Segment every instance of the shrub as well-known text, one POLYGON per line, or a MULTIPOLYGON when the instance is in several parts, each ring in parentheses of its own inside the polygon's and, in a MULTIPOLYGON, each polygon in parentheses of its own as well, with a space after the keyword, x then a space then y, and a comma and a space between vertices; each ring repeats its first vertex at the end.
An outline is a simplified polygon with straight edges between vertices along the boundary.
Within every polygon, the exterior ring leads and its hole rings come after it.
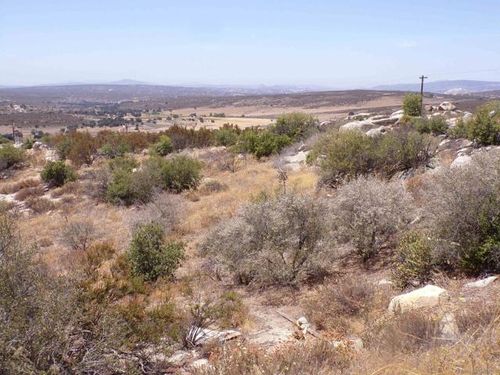
POLYGON ((167 136, 166 135, 162 135, 158 141, 154 144, 153 145, 151 149, 153 154, 156 154, 161 156, 165 156, 173 151, 173 147, 171 139, 167 136))
POLYGON ((433 116, 429 118, 419 118, 412 121, 414 125, 416 130, 420 133, 425 133, 437 135, 446 133, 448 128, 448 124, 447 124, 445 119, 441 116, 433 116))
POLYGON ((291 143, 291 139, 286 135, 281 135, 273 133, 270 131, 260 131, 253 129, 248 129, 243 131, 236 147, 238 151, 251 153, 259 159, 259 158, 278 153, 285 147, 291 143))
POLYGON ((432 246, 430 239, 417 232, 408 232, 401 240, 398 247, 396 255, 396 267, 393 274, 393 278, 398 287, 404 288, 410 285, 414 282, 419 283, 423 283, 429 280, 434 266, 432 246))
POLYGON ((123 157, 128 151, 129 153, 129 147, 124 143, 120 143, 116 145, 110 144, 111 143, 106 143, 99 149, 99 153, 106 157, 111 159, 119 157, 123 157))
POLYGON ((62 139, 58 140, 56 147, 59 156, 61 160, 69 159, 75 166, 79 167, 84 164, 92 164, 94 157, 97 152, 97 144, 94 137, 87 132, 75 132, 70 135, 64 136, 62 139))
POLYGON ((296 284, 307 279, 323 276, 334 256, 333 252, 327 246, 327 226, 324 219, 326 208, 322 201, 308 196, 290 194, 271 199, 264 199, 249 205, 235 218, 221 224, 208 235, 201 247, 202 252, 225 270, 229 271, 240 283, 255 282, 264 285, 278 284, 283 285, 296 284))
POLYGON ((11 143, 7 144, 0 145, 0 171, 4 170, 22 162, 25 160, 25 153, 22 149, 14 147, 11 143))
POLYGON ((348 130, 350 131, 332 131, 317 142, 308 158, 309 164, 318 159, 321 170, 321 183, 333 187, 339 185, 342 181, 373 173, 389 179, 398 172, 416 168, 426 163, 432 155, 433 141, 431 137, 412 131, 400 130, 374 137, 368 136, 358 131, 348 130))
POLYGON ((201 162, 186 156, 177 156, 161 163, 160 173, 162 184, 164 189, 178 193, 184 190, 193 189, 197 187, 201 179, 201 162))
POLYGON ((414 353, 421 350, 435 346, 439 343, 439 320, 437 316, 424 311, 415 310, 401 314, 389 320, 381 320, 379 326, 373 328, 369 334, 368 345, 377 347, 380 352, 393 354, 398 353, 414 353))
POLYGON ((128 255, 132 268, 134 274, 144 277, 146 280, 153 281, 160 277, 172 278, 176 269, 177 269, 184 256, 184 248, 182 244, 177 242, 166 242, 164 238, 164 232, 161 226, 155 223, 139 225, 133 234, 128 255))
POLYGON ((443 270, 462 271, 472 274, 500 271, 500 153, 494 149, 486 153, 475 155, 470 164, 459 167, 444 169, 434 174, 424 189, 425 205, 428 219, 426 223, 432 234, 439 240, 436 249, 436 259, 443 270))
POLYGON ((403 110, 405 115, 410 116, 420 116, 422 115, 421 110, 421 96, 418 94, 411 94, 411 93, 405 95, 403 101, 403 110))
POLYGON ((307 299, 305 305, 307 315, 317 328, 323 330, 328 330, 343 334, 349 333, 349 329, 354 317, 359 317, 368 313, 372 306, 375 295, 375 290, 374 285, 365 278, 358 275, 350 275, 334 283, 330 283, 320 286, 315 294, 307 299))
POLYGON ((334 131, 326 135, 315 144, 313 149, 308 158, 308 162, 311 163, 316 159, 321 158, 319 163, 322 171, 322 182, 331 186, 338 185, 344 178, 352 178, 369 173, 373 164, 372 147, 372 139, 360 132, 356 131, 334 131))
POLYGON ((17 227, 12 217, 1 213, 0 218, 0 309, 1 313, 0 326, 0 364, 1 372, 7 374, 30 373, 47 373, 56 368, 62 368, 66 365, 71 324, 74 320, 75 293, 73 288, 61 279, 51 278, 42 264, 36 262, 33 248, 24 244, 17 232, 17 227))
POLYGON ((92 244, 98 236, 97 229, 95 225, 89 220, 83 221, 74 221, 66 224, 63 230, 62 237, 63 242, 72 249, 85 252, 92 244))
POLYGON ((462 118, 457 122, 457 125, 449 130, 450 135, 456 138, 467 138, 475 142, 479 145, 500 145, 500 101, 494 101, 485 104, 477 109, 472 119, 467 121, 462 118))
POLYGON ((64 163, 64 161, 49 161, 41 172, 41 176, 42 180, 52 186, 58 187, 63 185, 68 182, 76 180, 76 174, 72 168, 64 163))
POLYGON ((212 365, 194 369, 193 375, 217 375, 221 374, 242 375, 254 374, 271 375, 279 374, 290 375, 316 374, 320 375, 346 373, 353 360, 353 353, 348 348, 336 348, 326 340, 316 340, 311 342, 301 343, 287 343, 270 352, 253 347, 242 345, 227 345, 214 354, 215 360, 212 365))
POLYGON ((113 171, 105 192, 105 197, 108 202, 115 204, 121 204, 130 205, 138 203, 146 203, 150 201, 154 193, 154 185, 146 171, 140 170, 135 172, 126 168, 118 168, 113 171))
POLYGON ((215 304, 214 309, 214 315, 218 321, 218 325, 224 328, 234 328, 243 325, 248 316, 248 308, 246 307, 240 294, 234 291, 227 291, 222 294, 215 304))
POLYGON ((412 218, 413 204, 410 196, 399 181, 388 182, 372 177, 361 177, 340 187, 337 192, 332 203, 334 233, 339 242, 351 244, 362 260, 366 261, 374 256, 383 248, 391 248, 394 242, 394 238, 398 231, 405 228, 412 218))
POLYGON ((278 117, 274 126, 271 127, 271 131, 276 134, 280 135, 284 135, 288 136, 292 140, 302 139, 312 134, 313 132, 318 130, 318 121, 311 115, 303 113, 297 112, 293 112, 295 113, 284 114, 278 117))
POLYGON ((224 124, 223 127, 215 131, 215 139, 217 144, 222 146, 226 146, 226 147, 235 145, 237 143, 239 135, 241 134, 241 130, 236 126, 231 125, 227 124, 224 124))

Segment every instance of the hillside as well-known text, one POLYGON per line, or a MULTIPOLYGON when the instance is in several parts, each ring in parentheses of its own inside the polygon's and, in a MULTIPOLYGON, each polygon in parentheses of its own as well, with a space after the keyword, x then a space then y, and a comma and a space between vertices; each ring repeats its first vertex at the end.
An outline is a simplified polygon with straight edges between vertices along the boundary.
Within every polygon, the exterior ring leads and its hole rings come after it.
MULTIPOLYGON (((447 93, 454 94, 452 93, 465 94, 478 93, 500 89, 500 82, 488 81, 460 80, 447 80, 443 81, 431 81, 425 82, 425 92, 441 93, 442 94, 447 93)), ((418 93, 420 90, 420 86, 417 82, 413 84, 397 84, 377 86, 373 89, 382 90, 413 91, 418 93)))

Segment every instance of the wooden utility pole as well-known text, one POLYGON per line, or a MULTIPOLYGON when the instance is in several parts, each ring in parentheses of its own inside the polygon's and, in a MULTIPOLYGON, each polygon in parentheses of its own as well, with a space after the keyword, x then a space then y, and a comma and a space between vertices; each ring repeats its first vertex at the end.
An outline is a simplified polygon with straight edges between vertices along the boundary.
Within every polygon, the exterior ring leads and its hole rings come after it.
POLYGON ((421 114, 422 116, 424 112, 423 109, 424 109, 423 104, 423 94, 424 80, 429 78, 423 75, 418 78, 421 80, 421 91, 420 89, 421 97, 421 102, 420 104, 421 114))

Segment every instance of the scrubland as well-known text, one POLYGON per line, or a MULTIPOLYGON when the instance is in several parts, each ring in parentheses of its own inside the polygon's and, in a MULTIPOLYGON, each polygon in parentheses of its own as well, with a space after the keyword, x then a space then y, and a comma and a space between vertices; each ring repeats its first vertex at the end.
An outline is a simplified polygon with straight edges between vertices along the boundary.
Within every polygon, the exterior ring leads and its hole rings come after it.
POLYGON ((370 136, 361 131, 342 129, 342 122, 321 126, 314 116, 297 113, 282 116, 268 129, 243 129, 228 125, 216 130, 173 127, 156 134, 103 132, 95 136, 82 132, 47 137, 40 143, 17 148, 7 144, 1 148, 0 281, 0 374, 116 374, 165 374, 496 374, 500 372, 500 282, 478 288, 464 286, 467 282, 500 273, 500 121, 498 103, 490 103, 454 126, 409 112, 386 132, 370 136), (437 304, 393 312, 387 310, 392 298, 430 284, 446 289, 446 297, 437 304), (474 152, 465 164, 450 163, 450 150, 442 145, 469 141, 474 152), (289 162, 288 156, 307 152, 307 160, 289 162), (208 339, 213 331, 231 335, 231 339, 208 339))

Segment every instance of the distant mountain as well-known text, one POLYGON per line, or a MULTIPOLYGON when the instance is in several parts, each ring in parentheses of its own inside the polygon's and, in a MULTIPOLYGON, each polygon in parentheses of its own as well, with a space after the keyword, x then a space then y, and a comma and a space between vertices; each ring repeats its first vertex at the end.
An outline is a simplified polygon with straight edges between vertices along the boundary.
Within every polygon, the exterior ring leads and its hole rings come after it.
MULTIPOLYGON (((426 92, 430 92, 454 95, 461 95, 469 93, 474 93, 497 90, 500 90, 500 82, 490 81, 460 80, 446 80, 442 81, 424 82, 424 89, 426 92)), ((420 83, 404 84, 382 85, 374 87, 374 89, 383 90, 410 91, 420 91, 420 83)))

